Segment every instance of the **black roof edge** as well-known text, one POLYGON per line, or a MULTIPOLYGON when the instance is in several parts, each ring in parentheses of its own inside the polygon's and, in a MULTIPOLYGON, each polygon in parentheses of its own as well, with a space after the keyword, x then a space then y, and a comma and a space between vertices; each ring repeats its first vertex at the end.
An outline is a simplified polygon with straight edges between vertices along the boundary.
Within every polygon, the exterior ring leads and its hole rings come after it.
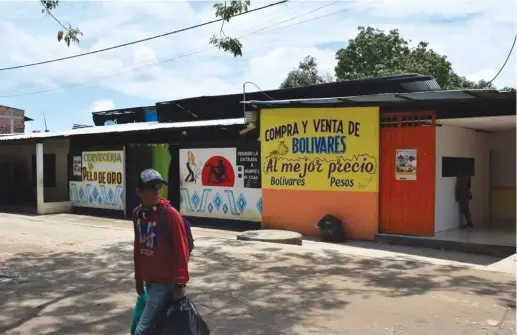
POLYGON ((148 109, 155 109, 156 107, 155 105, 151 105, 149 106, 131 107, 127 108, 110 110, 105 111, 93 112, 90 114, 95 115, 108 115, 116 113, 133 112, 133 113, 141 110, 148 109))
MULTIPOLYGON (((308 87, 313 88, 321 88, 335 86, 343 83, 352 84, 370 83, 382 81, 389 81, 410 82, 416 79, 423 81, 436 79, 432 76, 415 73, 408 73, 406 74, 401 74, 366 78, 333 82, 292 88, 258 91, 254 91, 246 92, 246 94, 259 93, 261 92, 269 95, 273 95, 278 92, 294 92, 307 89, 308 87)), ((213 97, 230 97, 243 95, 243 91, 239 93, 235 93, 223 95, 206 95, 193 97, 189 97, 180 99, 157 102, 156 105, 162 104, 164 105, 169 104, 180 103, 183 101, 189 101, 197 99, 213 97)))
POLYGON ((24 116, 24 121, 35 121, 33 119, 26 116, 24 116))

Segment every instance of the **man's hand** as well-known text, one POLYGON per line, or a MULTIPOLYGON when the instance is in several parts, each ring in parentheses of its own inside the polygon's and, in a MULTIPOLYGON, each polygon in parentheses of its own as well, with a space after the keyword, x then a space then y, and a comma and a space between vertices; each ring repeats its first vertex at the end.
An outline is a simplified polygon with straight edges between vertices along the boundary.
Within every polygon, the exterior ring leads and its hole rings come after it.
POLYGON ((139 279, 135 280, 135 287, 136 291, 139 296, 143 295, 145 293, 144 289, 144 285, 143 280, 137 280, 139 279))
POLYGON ((176 287, 173 292, 173 296, 174 300, 179 300, 185 297, 185 290, 184 286, 183 288, 176 287))

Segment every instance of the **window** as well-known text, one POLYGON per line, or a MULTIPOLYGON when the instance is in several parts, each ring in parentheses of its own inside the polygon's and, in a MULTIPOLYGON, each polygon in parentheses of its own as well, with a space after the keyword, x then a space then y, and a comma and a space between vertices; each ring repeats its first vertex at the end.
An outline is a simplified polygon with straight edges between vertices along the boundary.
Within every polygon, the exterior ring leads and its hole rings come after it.
MULTIPOLYGON (((56 187, 56 154, 44 154, 43 159, 43 166, 44 168, 43 173, 44 183, 44 187, 56 187)), ((36 183, 36 156, 32 154, 32 179, 34 186, 36 183)))
POLYGON ((475 162, 474 158, 452 157, 442 157, 442 177, 457 177, 459 172, 462 171, 466 172, 469 175, 473 177, 475 176, 475 162))

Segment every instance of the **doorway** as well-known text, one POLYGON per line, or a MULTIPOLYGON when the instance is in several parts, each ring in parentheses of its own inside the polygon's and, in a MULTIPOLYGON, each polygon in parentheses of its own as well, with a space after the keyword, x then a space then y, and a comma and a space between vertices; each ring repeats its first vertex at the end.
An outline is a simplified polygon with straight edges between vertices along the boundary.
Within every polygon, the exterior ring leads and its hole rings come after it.
POLYGON ((436 147, 435 140, 436 120, 433 112, 414 112, 410 113, 400 113, 384 114, 381 118, 380 141, 380 189, 379 193, 380 219, 380 232, 394 234, 425 236, 434 236, 435 204, 435 155, 436 147))

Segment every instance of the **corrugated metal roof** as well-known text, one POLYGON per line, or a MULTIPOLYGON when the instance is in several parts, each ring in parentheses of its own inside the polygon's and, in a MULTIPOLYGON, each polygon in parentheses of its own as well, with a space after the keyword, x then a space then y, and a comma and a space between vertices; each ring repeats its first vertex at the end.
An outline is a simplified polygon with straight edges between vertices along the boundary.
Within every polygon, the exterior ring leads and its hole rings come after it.
POLYGON ((409 91, 415 92, 430 91, 441 90, 441 88, 437 82, 436 80, 432 79, 431 80, 417 81, 413 81, 402 83, 400 85, 409 91))
POLYGON ((181 128, 206 127, 209 126, 225 126, 245 124, 245 118, 237 118, 235 119, 229 119, 185 122, 169 123, 148 122, 124 124, 107 126, 94 126, 90 127, 56 132, 36 133, 13 135, 0 136, 0 141, 15 141, 35 139, 50 138, 67 137, 83 135, 90 135, 108 133, 120 133, 127 132, 148 131, 168 129, 181 128))
POLYGON ((244 103, 261 106, 273 106, 306 105, 306 104, 319 105, 334 105, 338 104, 348 105, 351 103, 365 104, 366 103, 376 104, 389 103, 403 103, 419 101, 437 101, 442 100, 465 101, 470 101, 478 99, 491 100, 502 100, 515 99, 515 92, 507 91, 485 90, 460 90, 454 91, 432 91, 422 92, 400 93, 391 93, 353 96, 326 98, 304 99, 282 100, 266 100, 268 101, 257 100, 245 101, 244 103))
POLYGON ((130 114, 138 112, 143 112, 144 110, 151 109, 156 109, 156 108, 155 104, 151 106, 145 106, 135 107, 120 109, 109 110, 94 112, 90 113, 93 115, 115 115, 126 114, 130 114))
POLYGON ((72 127, 72 129, 79 129, 84 128, 93 127, 92 125, 88 125, 74 124, 72 127))

